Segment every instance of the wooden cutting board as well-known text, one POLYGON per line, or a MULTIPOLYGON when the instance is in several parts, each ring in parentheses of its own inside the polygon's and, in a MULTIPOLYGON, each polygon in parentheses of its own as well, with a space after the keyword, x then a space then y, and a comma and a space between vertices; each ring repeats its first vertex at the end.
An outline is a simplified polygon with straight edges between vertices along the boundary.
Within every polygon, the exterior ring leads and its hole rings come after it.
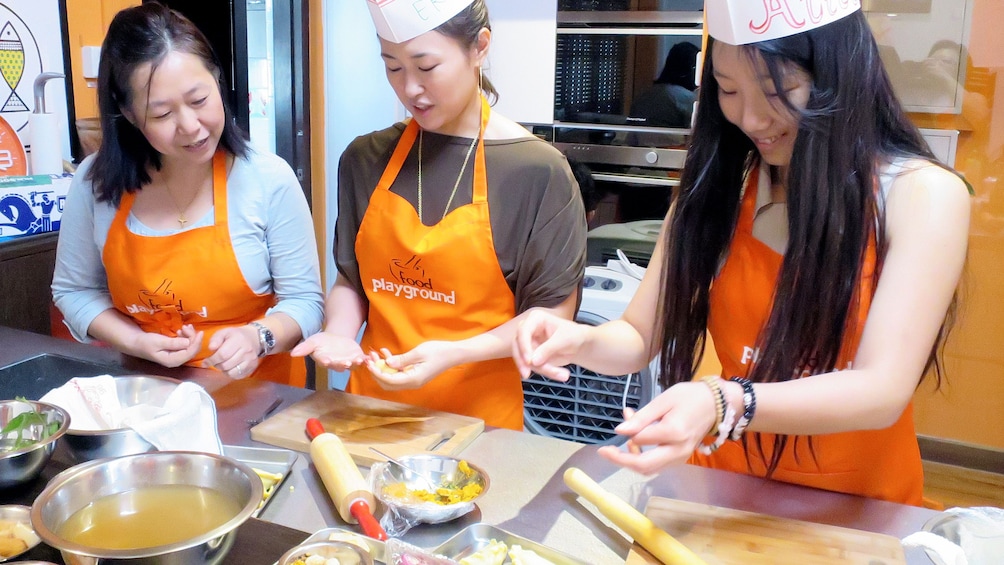
POLYGON ((370 450, 372 446, 394 457, 426 452, 444 455, 456 455, 474 440, 484 429, 484 422, 477 418, 435 411, 429 409, 351 394, 336 390, 319 391, 275 414, 251 429, 251 439, 302 452, 309 452, 310 442, 305 432, 305 423, 308 418, 318 418, 328 432, 336 433, 358 465, 366 466, 385 459, 370 450))
MULTIPOLYGON (((745 565, 766 565, 787 564, 810 565, 846 564, 881 565, 905 564, 905 555, 900 541, 892 536, 783 518, 689 502, 656 497, 649 500, 645 513, 655 524, 692 550, 710 565, 740 564, 745 565)), ((638 545, 634 544, 624 565, 660 564, 658 560, 638 545)))

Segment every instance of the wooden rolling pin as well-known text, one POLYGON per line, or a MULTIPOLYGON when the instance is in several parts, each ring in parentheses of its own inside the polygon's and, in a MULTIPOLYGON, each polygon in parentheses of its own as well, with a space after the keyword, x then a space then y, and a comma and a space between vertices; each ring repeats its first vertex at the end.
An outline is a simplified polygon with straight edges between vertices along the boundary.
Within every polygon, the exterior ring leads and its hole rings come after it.
POLYGON ((306 424, 307 435, 311 438, 310 455, 316 469, 341 518, 349 523, 359 523, 366 535, 379 540, 387 540, 388 536, 372 514, 371 508, 375 508, 375 499, 360 471, 341 441, 336 435, 324 431, 322 423, 315 418, 309 418, 306 424))
POLYGON ((623 500, 604 489, 578 468, 572 467, 564 472, 564 481, 572 490, 596 506, 604 516, 628 534, 635 541, 663 563, 667 565, 707 565, 704 561, 683 544, 656 526, 650 519, 623 500))

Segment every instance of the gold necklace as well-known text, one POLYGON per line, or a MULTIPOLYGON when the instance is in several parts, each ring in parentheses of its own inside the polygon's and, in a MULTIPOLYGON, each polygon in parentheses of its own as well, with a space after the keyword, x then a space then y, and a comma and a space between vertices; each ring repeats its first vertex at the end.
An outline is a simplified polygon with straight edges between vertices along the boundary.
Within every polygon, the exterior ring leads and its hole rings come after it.
MULTIPOLYGON (((470 157, 479 138, 475 137, 472 141, 449 198, 440 221, 446 218, 449 211, 460 182, 463 176, 470 157)), ((422 164, 423 130, 420 129, 419 136, 418 163, 418 213, 421 221, 424 225, 423 209, 422 174, 422 164)))
POLYGON ((202 186, 200 185, 187 205, 183 209, 179 206, 173 192, 168 183, 165 175, 161 174, 161 179, 165 186, 171 200, 178 212, 178 221, 182 230, 188 222, 185 216, 188 209, 190 208, 197 198, 202 190, 202 186))

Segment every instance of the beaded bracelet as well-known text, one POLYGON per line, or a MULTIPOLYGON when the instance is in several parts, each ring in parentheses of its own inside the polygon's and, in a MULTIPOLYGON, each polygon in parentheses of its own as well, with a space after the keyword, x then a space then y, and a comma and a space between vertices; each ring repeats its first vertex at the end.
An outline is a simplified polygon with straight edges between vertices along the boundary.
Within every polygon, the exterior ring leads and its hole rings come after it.
POLYGON ((756 398, 752 381, 743 377, 734 376, 729 379, 741 385, 743 392, 743 413, 731 431, 730 436, 731 440, 739 440, 743 433, 755 414, 756 408, 756 398))
POLYGON ((717 426, 718 435, 712 444, 707 444, 702 443, 698 445, 697 449, 701 454, 710 455, 719 449, 729 437, 730 431, 732 428, 731 422, 735 419, 735 411, 727 405, 723 419, 717 426))
POLYGON ((726 404, 724 394, 718 382, 719 377, 713 376, 704 376, 701 380, 711 391, 714 398, 716 411, 716 419, 712 426, 709 430, 707 435, 714 435, 722 422, 725 421, 725 410, 726 404))

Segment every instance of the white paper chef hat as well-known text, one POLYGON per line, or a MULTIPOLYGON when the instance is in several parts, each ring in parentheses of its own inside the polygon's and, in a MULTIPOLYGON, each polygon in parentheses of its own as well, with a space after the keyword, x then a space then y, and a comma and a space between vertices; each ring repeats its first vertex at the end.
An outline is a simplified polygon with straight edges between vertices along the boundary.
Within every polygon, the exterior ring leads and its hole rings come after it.
POLYGON ((706 0, 705 9, 708 33, 716 39, 734 45, 742 45, 790 36, 821 27, 854 13, 861 8, 861 0, 706 0))
POLYGON ((434 29, 447 21, 471 4, 474 0, 367 0, 370 12, 375 24, 378 35, 385 40, 395 43, 402 43, 434 29))

